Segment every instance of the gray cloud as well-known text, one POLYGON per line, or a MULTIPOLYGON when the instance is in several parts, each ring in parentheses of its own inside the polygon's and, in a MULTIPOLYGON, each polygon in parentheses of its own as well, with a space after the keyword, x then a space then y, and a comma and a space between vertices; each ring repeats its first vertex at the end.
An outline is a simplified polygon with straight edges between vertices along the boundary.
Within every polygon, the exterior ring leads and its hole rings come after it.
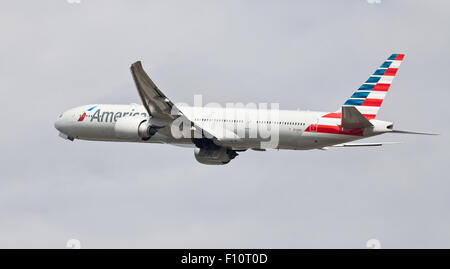
POLYGON ((364 248, 367 240, 377 237, 384 248, 450 248, 449 183, 444 169, 448 162, 448 124, 443 118, 448 112, 449 93, 446 79, 450 68, 449 5, 447 1, 384 1, 379 5, 369 5, 365 2, 257 1, 189 1, 83 1, 79 4, 69 4, 65 1, 9 1, 0 8, 0 55, 0 89, 3 101, 0 116, 3 127, 0 137, 0 247, 63 247, 69 238, 78 238, 83 247, 114 247, 337 248, 364 248), (202 166, 195 161, 192 150, 172 146, 76 141, 71 143, 58 138, 53 123, 59 113, 71 107, 91 103, 123 103, 140 102, 127 67, 138 58, 158 85, 173 101, 193 103, 193 94, 203 94, 206 102, 279 102, 284 109, 307 108, 313 110, 334 111, 387 56, 395 52, 406 53, 406 58, 380 112, 379 118, 394 121, 398 128, 441 132, 440 137, 401 136, 387 135, 371 139, 375 141, 403 141, 405 143, 382 148, 352 149, 334 149, 327 151, 293 151, 245 152, 227 166, 219 167, 202 166))

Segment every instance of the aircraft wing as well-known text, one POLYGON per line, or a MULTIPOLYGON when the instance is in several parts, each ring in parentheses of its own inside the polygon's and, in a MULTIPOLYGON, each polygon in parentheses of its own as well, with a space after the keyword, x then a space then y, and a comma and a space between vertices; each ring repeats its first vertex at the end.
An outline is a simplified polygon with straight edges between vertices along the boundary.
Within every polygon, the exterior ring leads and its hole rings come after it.
POLYGON ((190 123, 191 130, 191 134, 193 137, 193 132, 212 139, 219 137, 221 137, 213 133, 220 134, 218 129, 216 132, 213 128, 205 128, 205 126, 200 126, 187 117, 180 109, 174 105, 155 84, 150 78, 144 70, 140 61, 137 61, 131 65, 130 69, 138 91, 144 106, 149 114, 152 118, 152 122, 156 124, 159 127, 163 127, 169 125, 176 119, 183 116, 183 120, 190 123))
POLYGON ((143 69, 140 60, 131 65, 130 69, 139 94, 144 106, 150 115, 159 119, 172 120, 176 119, 176 115, 171 115, 177 112, 173 111, 174 105, 159 89, 153 82, 143 69))

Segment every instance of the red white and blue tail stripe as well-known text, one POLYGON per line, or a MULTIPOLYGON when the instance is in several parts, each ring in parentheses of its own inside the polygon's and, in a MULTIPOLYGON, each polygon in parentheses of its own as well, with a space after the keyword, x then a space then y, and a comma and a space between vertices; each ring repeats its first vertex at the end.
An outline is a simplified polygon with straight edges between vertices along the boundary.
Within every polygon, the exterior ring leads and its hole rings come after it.
POLYGON ((375 72, 374 74, 370 76, 366 82, 362 84, 360 88, 345 102, 343 106, 354 106, 368 119, 374 119, 385 97, 403 59, 405 55, 403 54, 392 54, 375 72))

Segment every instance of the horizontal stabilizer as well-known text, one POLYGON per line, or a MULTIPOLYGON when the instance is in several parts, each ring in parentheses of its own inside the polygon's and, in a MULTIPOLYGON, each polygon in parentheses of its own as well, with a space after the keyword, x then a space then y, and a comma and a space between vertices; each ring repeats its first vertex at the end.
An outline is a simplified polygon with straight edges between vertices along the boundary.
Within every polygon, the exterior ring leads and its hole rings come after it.
POLYGON ((376 146, 380 146, 390 144, 397 144, 402 142, 379 142, 377 143, 347 143, 335 145, 332 147, 359 147, 376 146))
POLYGON ((440 135, 437 133, 430 133, 420 132, 410 131, 396 130, 392 130, 392 133, 396 133, 409 134, 426 135, 440 135))
POLYGON ((364 128, 368 127, 373 126, 368 119, 361 114, 356 107, 350 106, 343 106, 342 109, 342 119, 341 126, 344 128, 364 128))

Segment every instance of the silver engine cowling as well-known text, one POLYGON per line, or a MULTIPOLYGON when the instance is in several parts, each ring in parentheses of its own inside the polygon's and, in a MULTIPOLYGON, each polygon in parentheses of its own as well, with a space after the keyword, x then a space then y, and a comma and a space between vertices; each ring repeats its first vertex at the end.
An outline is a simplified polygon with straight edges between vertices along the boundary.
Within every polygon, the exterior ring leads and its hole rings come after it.
POLYGON ((229 162, 237 156, 237 153, 233 150, 228 149, 224 147, 219 147, 214 149, 208 148, 195 148, 194 153, 195 157, 197 161, 203 164, 212 165, 221 165, 229 163, 229 162))
POLYGON ((117 138, 121 139, 134 141, 137 140, 148 140, 157 132, 157 128, 151 125, 151 123, 149 119, 145 117, 141 117, 137 116, 138 117, 127 117, 119 118, 116 122, 114 126, 114 131, 117 138))

